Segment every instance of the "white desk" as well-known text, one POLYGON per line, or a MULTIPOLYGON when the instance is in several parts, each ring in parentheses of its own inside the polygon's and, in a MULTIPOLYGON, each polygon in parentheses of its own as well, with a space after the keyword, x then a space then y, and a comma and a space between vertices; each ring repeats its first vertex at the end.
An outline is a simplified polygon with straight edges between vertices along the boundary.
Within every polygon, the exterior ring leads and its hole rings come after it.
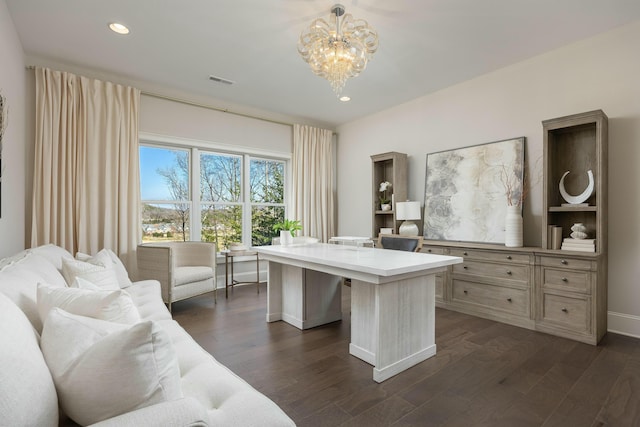
POLYGON ((449 265, 463 262, 462 258, 410 252, 327 244, 268 246, 256 247, 261 259, 268 260, 268 285, 267 322, 283 320, 301 329, 305 329, 341 319, 340 290, 341 277, 352 278, 351 299, 351 335, 349 353, 374 366, 373 380, 381 382, 436 354, 435 335, 435 273, 441 272, 449 265))

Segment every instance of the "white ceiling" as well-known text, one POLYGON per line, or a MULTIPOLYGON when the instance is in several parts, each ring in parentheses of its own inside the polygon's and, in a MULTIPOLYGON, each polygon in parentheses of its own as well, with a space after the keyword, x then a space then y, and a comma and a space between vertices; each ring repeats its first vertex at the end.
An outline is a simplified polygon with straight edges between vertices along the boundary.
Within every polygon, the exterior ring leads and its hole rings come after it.
POLYGON ((359 77, 348 80, 344 92, 353 99, 347 103, 338 102, 327 81, 314 75, 297 53, 296 44, 301 31, 316 17, 328 17, 333 2, 329 0, 6 0, 29 62, 65 64, 119 76, 129 82, 142 82, 170 93, 181 93, 184 98, 211 99, 211 105, 238 110, 246 107, 327 125, 332 127, 424 95, 584 38, 640 19, 640 0, 343 0, 347 13, 367 21, 379 32, 380 46, 367 68, 359 77), (107 24, 114 20, 130 26, 131 35, 120 36, 108 30, 107 24), (236 81, 232 86, 209 82, 209 74, 236 81))

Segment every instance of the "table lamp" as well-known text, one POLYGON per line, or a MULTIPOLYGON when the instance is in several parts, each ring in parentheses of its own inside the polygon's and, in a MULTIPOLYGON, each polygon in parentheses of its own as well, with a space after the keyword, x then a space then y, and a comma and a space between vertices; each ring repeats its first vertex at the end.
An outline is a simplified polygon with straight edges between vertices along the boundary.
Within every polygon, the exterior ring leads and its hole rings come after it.
POLYGON ((421 219, 421 211, 420 202, 416 201, 408 201, 404 202, 396 202, 396 219, 405 221, 399 226, 399 234, 407 236, 418 236, 418 226, 412 221, 421 219))

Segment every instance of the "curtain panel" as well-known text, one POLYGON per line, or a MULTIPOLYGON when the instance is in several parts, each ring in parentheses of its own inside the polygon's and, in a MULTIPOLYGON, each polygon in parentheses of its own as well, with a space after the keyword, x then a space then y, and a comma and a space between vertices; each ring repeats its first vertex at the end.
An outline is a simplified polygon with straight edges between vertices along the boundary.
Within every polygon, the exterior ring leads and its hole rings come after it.
POLYGON ((128 267, 135 265, 135 251, 139 238, 139 186, 138 117, 140 93, 137 89, 44 68, 36 68, 36 128, 31 246, 51 243, 61 246, 74 254, 78 251, 93 254, 103 248, 110 248, 119 255, 128 267))
POLYGON ((318 238, 325 243, 335 235, 335 219, 334 202, 335 198, 334 177, 335 171, 333 133, 329 130, 294 124, 293 129, 292 192, 292 209, 294 218, 301 221, 303 229, 303 234, 318 238))

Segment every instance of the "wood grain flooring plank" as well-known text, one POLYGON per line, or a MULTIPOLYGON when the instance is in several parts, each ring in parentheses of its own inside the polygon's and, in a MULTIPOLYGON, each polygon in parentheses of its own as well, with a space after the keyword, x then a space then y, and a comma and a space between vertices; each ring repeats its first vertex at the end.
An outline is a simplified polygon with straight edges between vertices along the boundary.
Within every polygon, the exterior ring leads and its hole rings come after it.
POLYGON ((593 425, 612 426, 636 426, 640 425, 640 352, 634 339, 633 351, 632 355, 612 388, 602 409, 596 418, 593 425))
POLYGON ((372 380, 372 366, 348 354, 350 331, 350 288, 343 288, 343 321, 303 331, 283 322, 266 323, 266 289, 263 283, 260 294, 256 294, 254 286, 238 286, 228 300, 221 291, 216 305, 208 294, 174 304, 173 316, 205 350, 279 405, 300 426, 422 426, 435 425, 448 427, 595 426, 640 426, 640 340, 609 333, 597 347, 442 309, 436 309, 436 355, 380 384, 372 380))

